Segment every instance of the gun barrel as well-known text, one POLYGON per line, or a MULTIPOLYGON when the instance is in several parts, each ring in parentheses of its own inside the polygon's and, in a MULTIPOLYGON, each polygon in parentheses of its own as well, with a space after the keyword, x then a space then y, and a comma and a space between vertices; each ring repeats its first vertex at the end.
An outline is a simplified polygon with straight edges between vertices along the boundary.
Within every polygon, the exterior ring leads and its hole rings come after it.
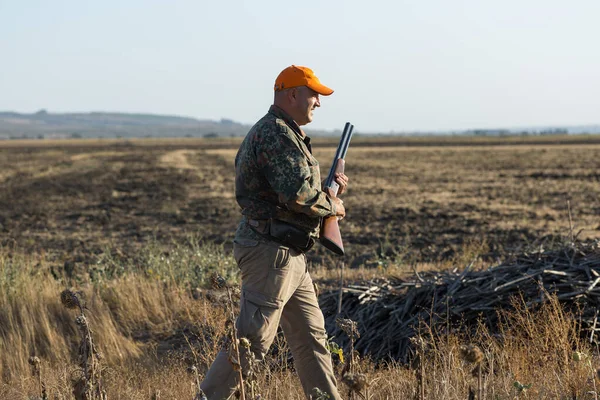
POLYGON ((332 184, 335 178, 335 170, 339 159, 343 159, 347 151, 352 133, 353 125, 348 122, 345 125, 345 126, 333 160, 332 165, 324 185, 326 187, 331 187, 332 184))
MULTIPOLYGON (((333 162, 324 186, 329 188, 333 191, 333 195, 337 197, 337 192, 339 187, 335 179, 336 170, 340 172, 344 172, 344 161, 350 142, 354 126, 348 122, 345 125, 333 162)), ((331 216, 322 219, 320 241, 322 245, 336 254, 341 256, 345 254, 337 217, 331 216)))
POLYGON ((340 143, 338 145, 334 159, 340 158, 343 147, 344 142, 347 135, 349 131, 351 125, 350 122, 346 122, 340 139, 340 143))
POLYGON ((343 159, 346 157, 346 154, 348 150, 350 142, 353 132, 354 126, 352 125, 351 124, 347 135, 346 136, 346 140, 342 148, 342 151, 340 155, 340 158, 343 159))

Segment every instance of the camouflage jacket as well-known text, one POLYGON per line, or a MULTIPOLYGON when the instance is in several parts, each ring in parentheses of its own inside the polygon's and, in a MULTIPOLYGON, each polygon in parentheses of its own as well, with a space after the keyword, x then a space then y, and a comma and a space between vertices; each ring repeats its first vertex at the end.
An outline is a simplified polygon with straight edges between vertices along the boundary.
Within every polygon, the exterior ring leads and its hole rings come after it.
POLYGON ((236 233, 236 239, 265 240, 247 225, 247 219, 263 219, 276 218, 299 227, 314 237, 318 237, 321 218, 330 215, 335 215, 335 209, 330 199, 321 189, 319 162, 312 156, 310 140, 288 114, 276 106, 271 106, 268 113, 253 126, 239 148, 235 161, 236 174, 235 187, 236 199, 242 210, 243 218, 236 233))

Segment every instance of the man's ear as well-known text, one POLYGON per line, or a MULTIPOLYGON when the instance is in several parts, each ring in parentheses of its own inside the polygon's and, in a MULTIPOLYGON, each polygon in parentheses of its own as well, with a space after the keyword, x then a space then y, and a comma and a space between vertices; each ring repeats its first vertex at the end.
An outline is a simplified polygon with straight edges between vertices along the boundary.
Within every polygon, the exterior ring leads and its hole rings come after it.
POLYGON ((288 100, 291 102, 289 103, 294 103, 296 102, 298 89, 297 87, 293 87, 293 88, 288 89, 288 100))

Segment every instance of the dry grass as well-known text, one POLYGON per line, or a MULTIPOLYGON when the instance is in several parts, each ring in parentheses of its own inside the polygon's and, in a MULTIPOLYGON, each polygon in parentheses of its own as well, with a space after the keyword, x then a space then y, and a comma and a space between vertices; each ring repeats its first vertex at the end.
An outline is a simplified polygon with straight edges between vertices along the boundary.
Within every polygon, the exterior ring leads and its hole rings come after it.
MULTIPOLYGON (((410 366, 390 364, 381 365, 345 350, 345 365, 333 357, 343 394, 351 391, 345 382, 354 385, 355 398, 386 399, 418 398, 421 381, 428 399, 466 399, 470 391, 477 392, 477 363, 464 357, 464 345, 474 344, 483 350, 483 359, 480 363, 482 389, 488 398, 511 399, 521 395, 531 399, 562 398, 595 398, 587 392, 596 392, 595 373, 599 360, 593 349, 581 339, 575 317, 565 312, 556 300, 552 299, 535 312, 528 311, 515 299, 516 311, 502 314, 502 336, 492 336, 482 327, 470 336, 443 335, 428 329, 424 323, 419 341, 421 353, 410 366), (366 384, 356 385, 356 376, 363 377, 366 384)), ((103 387, 109 399, 151 399, 190 399, 196 394, 196 379, 187 369, 193 364, 202 376, 215 355, 221 337, 225 334, 226 304, 223 293, 200 289, 193 291, 185 281, 174 282, 147 275, 140 270, 126 273, 117 278, 96 283, 82 283, 76 286, 86 298, 86 311, 98 350, 103 356, 103 387)), ((59 303, 64 284, 49 277, 49 267, 43 259, 4 252, 0 264, 3 281, 0 296, 0 345, 4 350, 0 355, 1 376, 0 399, 26 399, 40 394, 40 383, 30 372, 29 358, 34 355, 40 359, 46 391, 51 398, 71 398, 73 376, 76 369, 79 337, 72 313, 59 303)), ((287 348, 284 342, 278 341, 275 351, 257 372, 256 390, 268 399, 303 399, 302 391, 294 371, 286 361, 287 348)))

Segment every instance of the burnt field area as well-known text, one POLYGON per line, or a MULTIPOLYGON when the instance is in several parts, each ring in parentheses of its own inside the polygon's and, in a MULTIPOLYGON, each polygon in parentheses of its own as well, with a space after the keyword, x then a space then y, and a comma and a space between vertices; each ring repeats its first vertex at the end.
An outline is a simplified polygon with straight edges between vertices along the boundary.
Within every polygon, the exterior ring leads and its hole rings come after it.
MULTIPOLYGON (((471 246, 485 259, 494 260, 530 246, 543 244, 570 233, 570 225, 581 239, 600 237, 600 145, 593 143, 529 143, 476 142, 471 147, 464 138, 458 143, 446 142, 371 140, 360 138, 348 149, 346 173, 351 179, 348 192, 343 196, 348 215, 340 224, 347 252, 348 266, 380 266, 388 262, 453 262, 471 246)), ((146 243, 156 241, 165 245, 192 237, 230 246, 240 215, 234 196, 234 161, 237 141, 181 140, 174 141, 93 141, 0 143, 0 244, 4 247, 42 254, 51 262, 83 269, 108 249, 125 259, 146 243)), ((317 139, 314 146, 323 177, 327 174, 337 142, 317 139)), ((315 263, 334 266, 334 258, 318 244, 308 257, 315 263)))

